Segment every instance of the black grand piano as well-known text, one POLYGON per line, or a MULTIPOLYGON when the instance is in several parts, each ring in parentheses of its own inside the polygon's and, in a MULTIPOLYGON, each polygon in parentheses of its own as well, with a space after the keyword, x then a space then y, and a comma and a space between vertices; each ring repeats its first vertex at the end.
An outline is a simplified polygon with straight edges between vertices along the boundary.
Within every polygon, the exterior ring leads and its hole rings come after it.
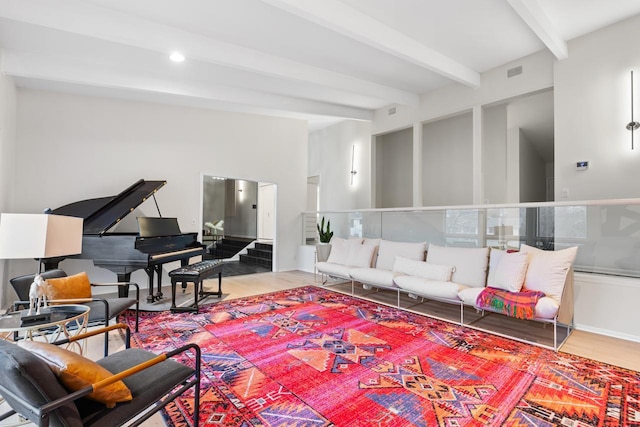
MULTIPOLYGON (((155 194, 167 181, 151 181, 139 180, 116 196, 106 197, 79 201, 54 209, 50 213, 84 218, 82 249, 82 253, 68 258, 92 259, 95 266, 108 269, 117 274, 118 282, 128 282, 133 271, 144 269, 149 276, 149 292, 146 301, 153 302, 162 298, 162 264, 179 260, 182 266, 186 265, 191 257, 199 256, 205 254, 205 246, 197 241, 197 233, 181 233, 176 218, 159 218, 142 217, 138 218, 139 232, 109 232, 109 230, 150 197, 155 198, 155 194), (154 272, 157 277, 157 291, 154 295, 154 272)), ((46 269, 56 268, 63 257, 43 260, 46 269)))

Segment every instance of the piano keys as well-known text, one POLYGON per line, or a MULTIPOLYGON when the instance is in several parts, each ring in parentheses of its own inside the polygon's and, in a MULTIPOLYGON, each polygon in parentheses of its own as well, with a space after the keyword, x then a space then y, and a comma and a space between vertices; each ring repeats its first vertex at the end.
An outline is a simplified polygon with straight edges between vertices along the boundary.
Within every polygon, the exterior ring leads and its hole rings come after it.
MULTIPOLYGON (((152 218, 144 217, 138 218, 139 232, 109 232, 113 227, 145 201, 154 196, 158 189, 165 185, 167 181, 150 181, 140 180, 116 196, 79 201, 55 209, 50 213, 84 218, 83 241, 82 253, 68 258, 92 259, 95 266, 105 268, 116 273, 118 282, 128 282, 133 271, 144 269, 148 276, 149 286, 147 301, 152 302, 162 299, 162 265, 174 261, 180 261, 182 266, 187 265, 191 257, 204 255, 206 247, 197 241, 197 233, 181 233, 176 218, 152 218), (154 292, 154 275, 157 275, 157 291, 154 292)), ((65 258, 44 259, 46 269, 57 268, 58 263, 65 258)))

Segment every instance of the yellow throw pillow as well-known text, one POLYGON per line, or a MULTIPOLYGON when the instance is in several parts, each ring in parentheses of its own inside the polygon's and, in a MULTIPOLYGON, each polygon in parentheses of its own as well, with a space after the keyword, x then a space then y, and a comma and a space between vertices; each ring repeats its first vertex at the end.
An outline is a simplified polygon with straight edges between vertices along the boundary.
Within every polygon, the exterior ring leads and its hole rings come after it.
MULTIPOLYGON (((101 380, 111 377, 113 374, 105 368, 81 355, 48 343, 32 341, 23 341, 19 345, 30 351, 45 361, 66 389, 71 392, 85 388, 101 380)), ((132 400, 131 392, 121 380, 96 390, 86 397, 105 404, 109 408, 113 408, 117 402, 124 402, 132 400)))
POLYGON ((85 272, 82 272, 68 277, 46 279, 48 283, 46 294, 49 300, 70 299, 92 298, 90 280, 85 272))

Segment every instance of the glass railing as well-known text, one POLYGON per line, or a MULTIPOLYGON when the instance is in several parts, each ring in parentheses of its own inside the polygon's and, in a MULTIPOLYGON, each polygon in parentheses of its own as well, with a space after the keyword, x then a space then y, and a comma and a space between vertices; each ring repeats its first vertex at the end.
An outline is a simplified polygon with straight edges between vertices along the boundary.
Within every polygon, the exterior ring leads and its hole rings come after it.
POLYGON ((504 249, 518 249, 522 243, 547 250, 558 250, 573 246, 579 247, 574 267, 576 271, 635 277, 640 277, 640 199, 625 199, 588 202, 545 203, 510 205, 497 205, 393 209, 376 209, 353 211, 319 212, 304 212, 304 244, 316 244, 318 235, 315 225, 323 217, 329 221, 335 236, 347 238, 351 236, 399 241, 432 243, 443 246, 476 247, 486 246, 504 249))

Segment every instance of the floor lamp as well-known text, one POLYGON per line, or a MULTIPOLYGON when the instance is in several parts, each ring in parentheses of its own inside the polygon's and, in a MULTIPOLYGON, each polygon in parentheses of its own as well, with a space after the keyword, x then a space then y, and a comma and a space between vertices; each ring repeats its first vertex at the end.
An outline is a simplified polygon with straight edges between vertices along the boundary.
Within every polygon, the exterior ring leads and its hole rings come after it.
POLYGON ((30 309, 29 316, 33 315, 33 295, 37 294, 36 309, 40 316, 40 299, 44 290, 38 287, 43 281, 39 274, 41 270, 41 259, 79 254, 82 250, 83 218, 46 214, 19 214, 1 213, 0 218, 0 259, 25 259, 32 258, 38 260, 38 271, 30 295, 30 309))

